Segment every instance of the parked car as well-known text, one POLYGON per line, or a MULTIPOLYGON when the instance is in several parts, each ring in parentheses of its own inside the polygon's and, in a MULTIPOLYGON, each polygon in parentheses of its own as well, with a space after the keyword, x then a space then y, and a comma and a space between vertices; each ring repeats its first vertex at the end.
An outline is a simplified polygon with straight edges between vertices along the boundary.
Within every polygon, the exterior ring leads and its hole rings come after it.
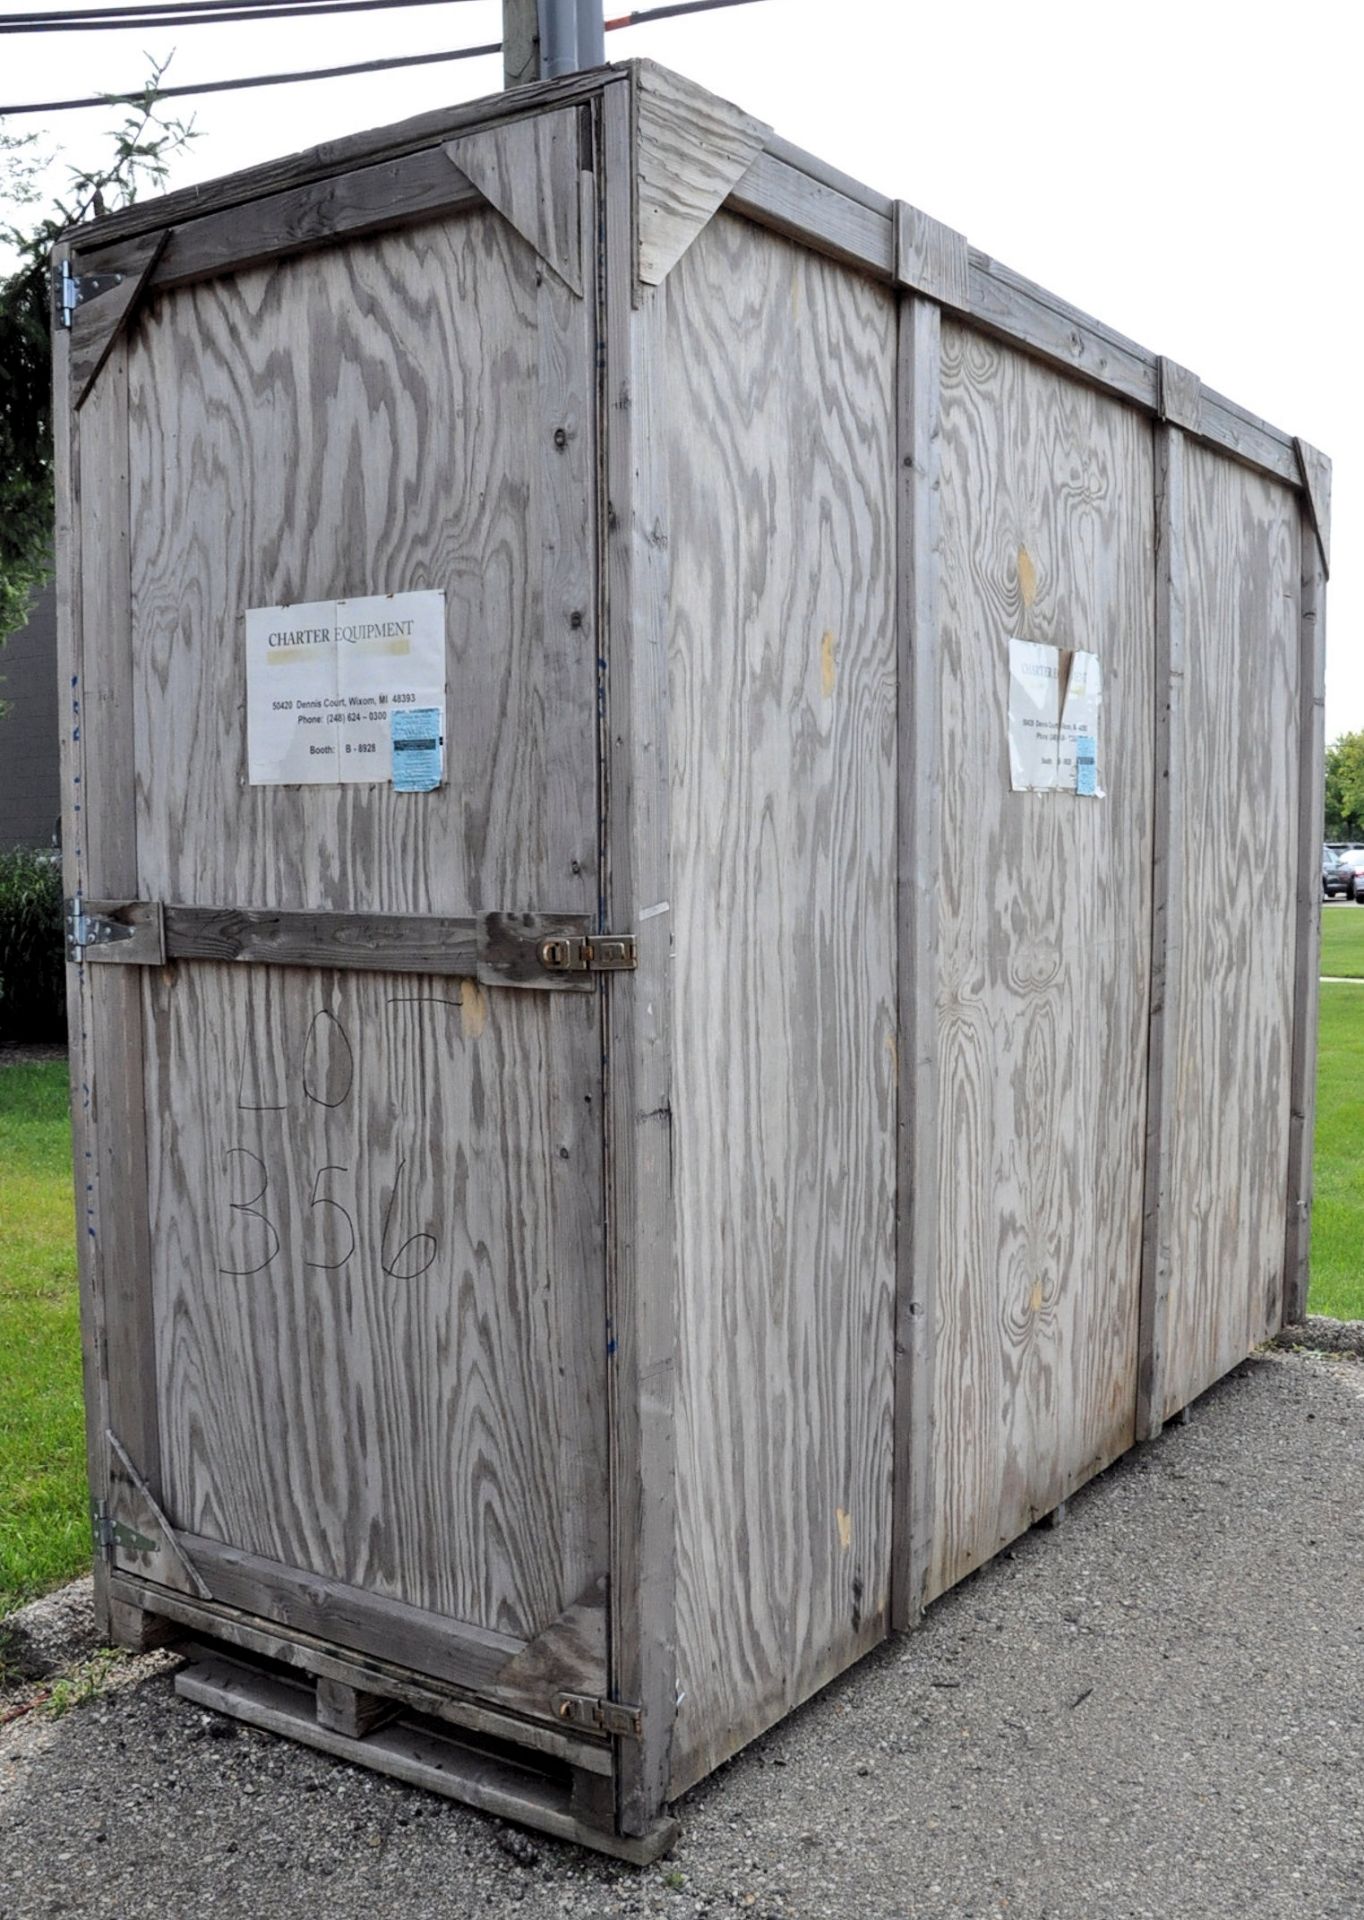
POLYGON ((1348 899, 1356 896, 1355 873, 1346 854, 1325 845, 1322 856, 1322 881, 1323 893, 1326 898, 1333 898, 1338 894, 1344 894, 1348 899))

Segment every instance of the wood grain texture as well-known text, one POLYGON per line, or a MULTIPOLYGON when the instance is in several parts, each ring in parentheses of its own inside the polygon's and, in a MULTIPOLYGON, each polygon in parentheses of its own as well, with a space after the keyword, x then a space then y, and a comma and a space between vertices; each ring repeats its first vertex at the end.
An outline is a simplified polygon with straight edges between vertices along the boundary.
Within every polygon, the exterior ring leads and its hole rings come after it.
POLYGON ((113 260, 106 259, 95 272, 121 275, 119 283, 106 291, 81 301, 71 316, 69 374, 72 387, 72 404, 79 410, 119 336, 129 322, 166 242, 165 232, 144 236, 125 245, 113 260))
MULTIPOLYGON (((136 973, 81 966, 74 994, 82 1077, 79 1090, 81 1159, 77 1166, 78 1230, 91 1265, 90 1302, 105 1381, 106 1425, 117 1433, 154 1498, 161 1494, 161 1466, 156 1403, 150 1388, 154 1341, 146 1212, 146 1146, 141 1094, 142 1027, 141 988, 136 973)), ((129 495, 128 353, 122 337, 112 347, 79 415, 79 660, 69 690, 77 748, 64 832, 82 892, 117 897, 138 891, 138 849, 135 804, 135 743, 132 723, 133 639, 129 614, 129 495)), ((91 1491, 97 1499, 106 1489, 97 1481, 91 1491)))
POLYGON ((1158 419, 1197 434, 1201 428, 1202 406, 1202 387, 1199 375, 1162 355, 1158 362, 1158 419))
POLYGON ((452 138, 474 129, 500 124, 524 114, 585 102, 628 84, 622 69, 575 74, 527 88, 448 106, 340 139, 164 195, 147 198, 72 230, 71 242, 90 251, 169 224, 178 225, 273 194, 423 150, 438 149, 452 138))
POLYGON ((638 279, 643 285, 658 286, 762 150, 771 129, 724 100, 652 61, 635 61, 630 64, 635 150, 635 215, 638 279))
POLYGON ((603 101, 604 332, 602 478, 606 502, 604 774, 608 805, 603 894, 613 924, 630 924, 638 938, 638 969, 628 984, 612 982, 606 1000, 607 1181, 612 1503, 611 1695, 643 1709, 643 1739, 621 1744, 618 1765, 618 1819, 623 1832, 647 1833, 668 1796, 676 1696, 674 1387, 677 1326, 673 1272, 672 1105, 672 918, 670 902, 667 589, 669 565, 663 386, 667 334, 664 295, 646 290, 634 306, 632 197, 635 168, 628 100, 618 92, 603 101))
MULTIPOLYGON (((1094 386, 1134 402, 1153 414, 1159 411, 1158 356, 978 250, 968 249, 967 298, 959 303, 979 327, 1094 386)), ((754 221, 888 281, 894 279, 896 254, 893 203, 854 184, 775 139, 736 185, 727 203, 754 221)), ((1292 436, 1206 388, 1202 394, 1200 437, 1249 465, 1298 484, 1292 436)))
POLYGON ((1289 1160, 1299 819, 1300 536, 1298 504, 1289 490, 1200 448, 1188 450, 1184 533, 1187 575, 1183 750, 1176 776, 1183 787, 1183 929, 1178 976, 1170 1193, 1170 1282, 1167 1308, 1164 1415, 1174 1414, 1278 1327, 1283 1309, 1284 1193, 1289 1160))
POLYGON ((831 258, 872 270, 888 281, 893 279, 895 263, 894 221, 890 202, 881 210, 851 197, 826 179, 770 151, 760 154, 732 190, 726 203, 730 209, 771 230, 815 248, 831 258))
POLYGON ((721 213, 668 276, 671 837, 675 1031, 673 1116, 678 1308, 678 1728, 672 1787, 678 1793, 881 1639, 889 1620, 895 1252, 896 968, 896 301, 868 281, 721 213))
POLYGON ((968 246, 965 237, 901 200, 895 206, 895 274, 898 283, 950 307, 965 308, 969 302, 968 246))
POLYGON ((146 975, 152 1250, 167 1511, 180 1530, 488 1632, 531 1641, 605 1570, 605 1432, 597 1009, 592 999, 512 994, 409 977, 204 964, 146 975))
POLYGON ((941 489, 941 314, 929 300, 905 299, 900 303, 897 401, 899 516, 897 535, 898 641, 898 778, 897 873, 899 925, 897 1127, 897 1288, 895 1342, 895 1459, 891 1625, 903 1631, 921 1615, 932 1551, 933 1505, 932 1437, 937 1329, 938 1135, 937 926, 941 876, 940 661, 941 489))
POLYGON ((588 312, 498 215, 487 210, 180 290, 149 309, 132 350, 133 494, 132 620, 138 667, 139 829, 143 896, 192 904, 449 914, 551 908, 595 913, 595 621, 591 597, 592 409, 588 312), (251 787, 245 783, 243 611, 308 598, 443 588, 447 607, 447 783, 430 795, 403 795, 379 786, 251 787))
MULTIPOLYGON (((81 892, 87 878, 82 824, 85 747, 81 724, 83 645, 81 612, 79 428, 72 403, 69 334, 56 328, 52 339, 54 527, 60 777, 61 781, 63 894, 68 899, 81 892)), ((75 1243, 79 1291, 87 1482, 93 1500, 107 1488, 108 1385, 104 1362, 103 1303, 99 1265, 96 1259, 93 1107, 89 1091, 93 1060, 86 1015, 87 975, 83 967, 68 963, 65 982, 68 1025, 68 1076, 72 1130, 75 1243)), ((105 1637, 111 1632, 109 1570, 102 1556, 96 1555, 93 1585, 96 1629, 105 1637)))
POLYGON ((440 1732, 403 1721, 380 1728, 360 1741, 320 1725, 316 1716, 312 1689, 294 1680, 247 1667, 222 1655, 204 1653, 176 1674, 176 1692, 191 1701, 340 1758, 491 1813, 640 1866, 656 1861, 677 1836, 676 1821, 661 1820, 647 1838, 628 1839, 591 1825, 577 1815, 570 1781, 440 1732))
POLYGON ((1152 842, 1152 463, 1149 431, 1138 414, 945 317, 942 332, 942 879, 939 909, 939 1192, 933 1558, 926 1599, 961 1579, 1132 1443, 1135 1406, 1147 1042, 1152 842), (1096 651, 1105 675, 1099 733, 1101 800, 1010 792, 1007 738, 1009 636, 1096 651))
POLYGON ((1330 566, 1332 468, 1328 457, 1301 439, 1294 437, 1294 447, 1309 515, 1322 562, 1324 576, 1329 578, 1330 566))
POLYGON ((243 964, 341 968, 470 978, 489 985, 553 992, 596 992, 592 971, 561 970, 545 961, 546 942, 585 937, 591 931, 587 914, 486 914, 466 916, 316 912, 87 900, 85 914, 128 928, 128 935, 84 948, 85 963, 106 966, 163 966, 167 960, 217 960, 243 964))
MULTIPOLYGON (((454 169, 440 148, 348 172, 207 214, 154 236, 166 242, 146 274, 146 291, 166 291, 284 257, 295 256, 378 231, 388 231, 479 204, 481 197, 474 185, 454 169)), ((94 271, 101 271, 142 240, 83 256, 94 271)))
POLYGON ((1185 889, 1183 862, 1195 850, 1186 845, 1183 729, 1186 667, 1187 552, 1185 490, 1188 441, 1180 428, 1161 426, 1155 437, 1155 517, 1156 531, 1154 839, 1151 948, 1151 998, 1143 1216, 1142 1281, 1135 1438, 1146 1441, 1157 1436, 1164 1422, 1166 1346, 1171 1249, 1173 1108, 1178 1083, 1179 989, 1181 979, 1185 889))
POLYGON ((575 1768, 608 1777, 613 1773, 612 1754, 602 1737, 567 1729, 561 1720, 552 1725, 482 1701, 449 1682, 415 1674, 386 1658, 339 1646, 329 1637, 318 1637, 215 1602, 198 1600, 117 1572, 110 1581, 112 1598, 147 1616, 158 1615, 176 1627, 317 1676, 401 1702, 413 1710, 570 1762, 575 1768))
POLYGON ((1300 602, 1298 816, 1296 857, 1293 1046, 1290 1101, 1289 1174, 1284 1266, 1284 1321, 1296 1325, 1306 1316, 1310 1276, 1310 1240, 1313 1187, 1313 1148, 1318 1032, 1321 894, 1318 865, 1324 783, 1324 716, 1326 644, 1326 565, 1309 513, 1302 516, 1300 543, 1302 566, 1300 602))
POLYGON ((577 294, 583 294, 580 229, 579 182, 580 108, 563 108, 464 135, 445 146, 446 155, 561 279, 577 294))

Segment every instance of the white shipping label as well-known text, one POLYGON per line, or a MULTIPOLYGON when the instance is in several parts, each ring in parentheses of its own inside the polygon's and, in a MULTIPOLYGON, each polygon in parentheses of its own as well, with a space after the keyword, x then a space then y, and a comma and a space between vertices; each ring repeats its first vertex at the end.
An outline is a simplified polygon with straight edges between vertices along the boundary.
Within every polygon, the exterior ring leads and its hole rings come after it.
POLYGON ((245 619, 249 784, 389 783, 393 776, 393 714, 408 706, 434 713, 441 743, 445 732, 445 597, 442 591, 415 592, 246 610, 245 619))
POLYGON ((1009 644, 1009 695, 1008 726, 1011 784, 1014 791, 1062 792, 1097 798, 1105 797, 1099 781, 1098 745, 1102 682, 1100 662, 1095 654, 1011 638, 1009 644))

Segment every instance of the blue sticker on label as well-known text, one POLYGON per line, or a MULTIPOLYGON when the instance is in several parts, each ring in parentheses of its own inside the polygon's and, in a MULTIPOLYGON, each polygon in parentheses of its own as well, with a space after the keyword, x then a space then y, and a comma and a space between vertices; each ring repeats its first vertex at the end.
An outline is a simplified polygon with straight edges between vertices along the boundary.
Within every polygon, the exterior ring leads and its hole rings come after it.
POLYGON ((391 712, 392 776, 394 790, 406 792, 430 792, 440 785, 442 776, 442 714, 437 708, 400 708, 391 712))
POLYGON ((1093 797, 1097 795, 1097 743, 1094 737, 1081 735, 1076 738, 1076 795, 1093 797))

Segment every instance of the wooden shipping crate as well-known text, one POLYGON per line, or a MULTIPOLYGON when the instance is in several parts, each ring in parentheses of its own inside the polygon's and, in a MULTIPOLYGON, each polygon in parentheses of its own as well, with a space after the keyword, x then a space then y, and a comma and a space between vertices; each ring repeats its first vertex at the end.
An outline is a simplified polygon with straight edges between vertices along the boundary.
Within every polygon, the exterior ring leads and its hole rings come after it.
POLYGON ((184 1631, 210 1643, 182 1690, 324 1747, 638 1860, 668 1844, 668 1803, 1184 1406, 1304 1305, 1310 1180, 1329 469, 1323 458, 973 250, 954 232, 835 173, 684 80, 639 62, 444 111, 106 217, 59 247, 57 392, 73 1086, 98 1604, 118 1638, 184 1631), (377 707, 354 733, 273 686, 350 687, 356 638, 443 740, 440 784, 404 791, 405 736, 377 707), (1104 681, 1098 719, 1023 734, 1012 660, 1083 690, 1091 654, 1104 681), (258 776, 268 727, 339 774, 367 751, 366 779, 258 776), (435 605, 435 686, 413 694, 401 613, 435 605), (1067 790, 1014 790, 1010 757, 1032 738, 1067 790), (393 594, 392 623, 353 603, 393 594))

